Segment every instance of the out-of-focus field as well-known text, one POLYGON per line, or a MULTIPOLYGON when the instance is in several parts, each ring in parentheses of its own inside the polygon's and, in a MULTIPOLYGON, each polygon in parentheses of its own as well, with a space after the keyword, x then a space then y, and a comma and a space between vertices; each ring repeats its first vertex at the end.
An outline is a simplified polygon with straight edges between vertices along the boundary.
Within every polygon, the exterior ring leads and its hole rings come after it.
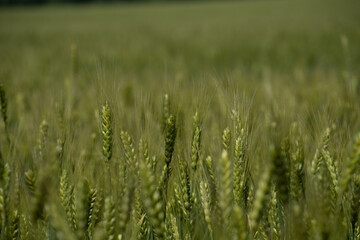
POLYGON ((221 74, 228 75, 241 72, 262 73, 266 67, 272 71, 291 74, 300 69, 308 73, 316 69, 340 73, 347 69, 348 59, 354 64, 359 62, 359 30, 360 18, 358 12, 359 4, 355 1, 336 2, 284 1, 250 1, 248 2, 206 3, 183 3, 144 5, 139 4, 129 5, 101 5, 57 7, 7 8, 0 10, 1 74, 19 81, 35 83, 34 79, 52 79, 57 81, 40 81, 44 83, 58 82, 66 77, 70 69, 69 53, 71 44, 77 44, 79 52, 81 76, 85 78, 95 78, 99 71, 99 64, 105 65, 109 69, 104 73, 122 80, 128 78, 143 82, 151 82, 179 78, 199 80, 205 74, 212 75, 221 74), (340 40, 342 36, 348 38, 349 50, 345 53, 340 40))
MULTIPOLYGON (((149 4, 64 6, 21 8, 5 8, 0 10, 0 77, 8 86, 10 95, 20 94, 29 108, 35 108, 40 118, 48 110, 38 106, 61 98, 64 80, 71 78, 71 45, 77 45, 79 70, 77 79, 71 87, 78 102, 78 107, 96 107, 103 99, 94 98, 100 92, 110 98, 109 92, 104 88, 110 88, 113 94, 120 98, 125 97, 124 90, 134 90, 136 95, 161 95, 165 92, 176 91, 187 98, 193 92, 197 93, 213 83, 223 85, 235 83, 234 94, 227 91, 225 95, 244 93, 249 97, 254 96, 264 102, 262 89, 272 86, 283 94, 295 97, 291 91, 296 90, 298 94, 315 94, 314 98, 319 98, 320 93, 328 88, 337 90, 350 82, 359 75, 360 50, 360 17, 358 13, 359 5, 356 1, 335 2, 283 1, 256 1, 250 2, 149 4)), ((326 94, 336 94, 333 90, 326 94)))
POLYGON ((140 4, 74 5, 0 8, 0 77, 7 100, 7 125, 0 121, 1 172, 7 162, 11 175, 0 178, 6 207, 0 213, 1 237, 10 236, 15 228, 11 221, 16 218, 15 209, 21 214, 20 237, 26 232, 24 221, 34 224, 33 236, 84 239, 82 217, 87 216, 86 234, 98 233, 97 239, 112 239, 108 226, 114 216, 118 221, 114 231, 125 239, 136 238, 144 229, 145 239, 161 238, 163 229, 156 221, 165 223, 168 239, 176 239, 175 225, 182 239, 231 239, 244 228, 248 239, 299 239, 359 239, 360 228, 354 212, 360 212, 356 201, 360 187, 359 158, 359 149, 350 154, 354 138, 360 129, 360 1, 236 1, 230 2, 196 2, 140 4), (101 108, 107 100, 111 108, 113 133, 112 158, 110 163, 104 160, 104 115, 101 108), (90 217, 93 212, 85 211, 81 193, 84 179, 88 181, 91 189, 98 191, 98 199, 109 199, 106 204, 100 200, 94 209, 100 211, 96 225, 90 217), (164 170, 164 140, 171 121, 170 114, 176 118, 176 138, 170 173, 164 170), (138 145, 140 138, 149 144, 149 157, 157 156, 153 173, 143 163, 143 148, 138 145), (206 199, 200 189, 204 182, 209 183, 211 196, 210 223, 204 217, 206 199), (66 180, 69 187, 65 191, 65 197, 59 195, 59 181, 66 180), (74 224, 70 207, 75 201, 80 210, 74 224), (213 157, 215 175, 211 177, 209 164, 207 156, 213 157), (175 218, 173 222, 155 217, 165 213, 175 218), (30 169, 36 177, 35 194, 32 189, 30 169), (152 183, 140 177, 153 175, 157 178, 152 183), (128 132, 133 139, 130 145, 124 132, 120 135, 121 130, 128 132), (111 200, 117 206, 116 215, 111 213, 111 200), (196 140, 196 126, 201 126, 201 136, 196 140), (162 204, 155 214, 148 209, 162 204), (240 191, 236 186, 237 177, 243 184, 240 191), (220 156, 224 149, 228 152, 229 159, 220 156), (170 184, 164 194, 165 178, 170 184), (197 111, 201 120, 192 120, 197 111), (199 168, 191 168, 195 158, 199 168), (112 177, 112 186, 107 182, 108 174, 112 177), (44 119, 47 127, 38 128, 44 119), (234 117, 232 109, 239 115, 238 121, 234 117), (268 171, 271 180, 262 177, 268 171), (175 191, 183 191, 179 199, 175 191), (228 140, 227 126, 232 133, 228 140), (345 165, 348 158, 354 165, 345 165), (154 200, 155 192, 162 196, 154 200), (240 140, 247 143, 240 146, 240 140))

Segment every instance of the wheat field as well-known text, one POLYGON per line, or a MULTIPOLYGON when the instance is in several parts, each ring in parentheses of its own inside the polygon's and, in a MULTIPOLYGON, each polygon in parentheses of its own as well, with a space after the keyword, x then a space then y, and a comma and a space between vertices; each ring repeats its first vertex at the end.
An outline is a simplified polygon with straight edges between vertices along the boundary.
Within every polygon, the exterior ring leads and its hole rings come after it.
POLYGON ((275 1, 195 2, 73 5, 1 8, 0 16, 0 239, 49 239, 54 240, 95 239, 235 239, 239 240, 276 239, 352 240, 360 239, 360 31, 360 4, 356 1, 275 1))

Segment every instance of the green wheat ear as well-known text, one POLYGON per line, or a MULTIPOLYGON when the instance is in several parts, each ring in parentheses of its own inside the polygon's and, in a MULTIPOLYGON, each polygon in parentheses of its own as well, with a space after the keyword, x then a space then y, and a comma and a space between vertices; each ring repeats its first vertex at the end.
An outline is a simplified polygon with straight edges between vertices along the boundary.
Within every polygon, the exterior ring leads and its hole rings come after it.
POLYGON ((129 167, 131 171, 137 172, 138 170, 138 163, 136 154, 133 142, 133 140, 129 134, 127 132, 121 131, 120 135, 122 144, 124 149, 126 160, 126 166, 128 166, 129 167))
POLYGON ((173 238, 174 240, 178 240, 182 239, 180 237, 179 229, 178 228, 176 219, 173 214, 170 214, 169 218, 170 216, 170 219, 172 228, 173 238))
POLYGON ((350 201, 351 199, 350 208, 350 222, 353 228, 353 231, 355 231, 358 226, 356 224, 360 223, 359 222, 360 203, 360 176, 356 176, 354 180, 352 195, 350 201))
POLYGON ((90 239, 92 239, 93 231, 95 227, 95 215, 94 215, 96 208, 95 210, 97 198, 97 190, 92 188, 89 191, 88 195, 89 203, 88 213, 87 226, 87 237, 90 239))
POLYGON ((5 168, 5 164, 2 154, 1 150, 0 149, 0 180, 1 182, 2 178, 5 168))
POLYGON ((176 126, 175 119, 176 118, 172 115, 171 114, 167 121, 165 137, 165 163, 159 183, 159 189, 163 199, 166 199, 168 184, 168 182, 170 178, 171 170, 170 163, 171 163, 174 150, 175 142, 177 131, 176 126))
POLYGON ((77 199, 77 203, 76 207, 77 207, 78 228, 78 235, 79 239, 84 238, 87 236, 88 232, 87 233, 88 227, 88 223, 90 208, 90 200, 89 196, 90 188, 89 184, 87 180, 80 180, 77 187, 77 191, 78 195, 77 199))
POLYGON ((180 182, 181 192, 180 201, 182 208, 185 219, 189 221, 191 220, 191 213, 193 206, 191 190, 191 186, 189 170, 187 162, 185 160, 181 160, 180 163, 180 178, 181 176, 180 182))
POLYGON ((173 228, 171 221, 171 216, 172 208, 171 201, 168 201, 166 205, 165 214, 166 218, 165 219, 165 228, 166 232, 165 233, 166 239, 170 239, 169 240, 174 238, 174 232, 172 226, 173 228))
POLYGON ((247 225, 246 216, 243 210, 240 206, 236 205, 234 207, 234 231, 238 240, 247 240, 248 238, 248 230, 247 225))
POLYGON ((211 209, 215 210, 217 216, 219 216, 220 215, 218 211, 218 194, 215 176, 214 172, 213 161, 210 155, 205 160, 206 171, 209 185, 210 191, 210 203, 211 209))
POLYGON ((46 144, 48 129, 48 124, 46 120, 43 120, 41 124, 40 125, 39 131, 40 133, 38 141, 38 149, 39 155, 41 160, 43 160, 44 156, 44 152, 46 144))
POLYGON ((21 239, 24 240, 29 240, 30 238, 29 219, 28 221, 28 219, 23 213, 21 216, 21 239))
POLYGON ((323 134, 322 139, 322 141, 320 146, 316 151, 314 158, 312 162, 312 169, 311 169, 314 176, 317 176, 319 172, 324 161, 324 158, 321 152, 322 148, 324 151, 328 151, 328 146, 330 138, 330 132, 331 134, 330 128, 327 128, 323 134))
POLYGON ((148 220, 146 219, 146 215, 144 211, 143 205, 140 198, 140 192, 137 188, 137 190, 135 190, 135 222, 137 222, 137 240, 146 239, 148 227, 148 220))
POLYGON ((8 163, 6 163, 4 167, 4 171, 2 176, 1 175, 0 177, 2 177, 2 187, 3 191, 2 198, 3 200, 1 204, 3 209, 3 213, 5 216, 5 225, 7 222, 8 217, 7 215, 9 210, 10 198, 10 188, 11 172, 10 167, 8 163))
MULTIPOLYGON (((139 159, 137 162, 138 166, 140 164, 138 163, 142 161, 149 165, 151 165, 151 163, 149 153, 148 146, 147 142, 142 139, 140 139, 139 144, 139 159)), ((138 172, 137 174, 139 174, 138 172)))
POLYGON ((115 232, 116 216, 115 207, 113 201, 111 197, 107 197, 105 200, 105 204, 104 221, 105 221, 104 224, 107 237, 106 239, 109 240, 114 240, 115 238, 115 232))
POLYGON ((281 238, 280 220, 278 211, 278 207, 277 194, 275 190, 275 188, 273 188, 271 194, 270 209, 269 213, 271 228, 271 239, 278 240, 282 239, 281 238))
POLYGON ((5 223, 6 217, 6 209, 5 194, 3 188, 0 188, 0 227, 4 228, 6 221, 5 223))
POLYGON ((95 202, 93 213, 94 223, 94 227, 95 227, 99 224, 102 219, 103 215, 104 202, 104 198, 103 189, 101 188, 100 187, 96 195, 97 198, 95 202))
POLYGON ((102 108, 102 126, 103 150, 103 154, 106 160, 106 163, 109 163, 111 159, 112 155, 113 137, 113 123, 112 114, 108 101, 106 101, 102 108))
POLYGON ((19 177, 17 172, 14 177, 15 178, 13 182, 12 195, 12 200, 13 206, 21 206, 20 203, 21 203, 20 199, 21 197, 20 186, 20 182, 19 177))
POLYGON ((292 157, 291 173, 290 178, 290 191, 291 197, 294 201, 299 202, 303 196, 304 194, 304 171, 303 173, 304 165, 304 146, 303 142, 299 139, 295 142, 295 151, 292 157))
POLYGON ((223 143, 223 149, 229 151, 231 139, 231 133, 229 128, 228 127, 224 129, 222 137, 223 143))
POLYGON ((161 200, 161 195, 157 188, 155 181, 155 176, 154 176, 150 166, 142 162, 140 165, 141 175, 142 173, 143 179, 142 184, 144 196, 144 203, 149 219, 154 231, 156 236, 160 239, 165 239, 165 214, 162 201, 161 200))
POLYGON ((231 216, 232 210, 232 202, 233 202, 231 178, 231 164, 229 158, 227 150, 223 150, 221 157, 221 186, 220 203, 220 207, 222 211, 222 219, 225 223, 227 220, 231 216))
POLYGON ((163 98, 163 105, 162 112, 161 127, 163 133, 166 129, 167 121, 170 116, 170 103, 168 94, 165 94, 163 98))
POLYGON ((5 90, 2 83, 0 81, 0 108, 4 124, 5 124, 5 127, 7 124, 7 100, 5 92, 5 90))
POLYGON ((134 188, 132 186, 128 186, 132 183, 128 183, 130 184, 126 184, 125 188, 123 191, 122 198, 121 202, 118 216, 119 224, 119 230, 121 234, 125 235, 126 231, 126 228, 129 224, 130 214, 132 210, 132 205, 134 192, 134 188))
POLYGON ((329 172, 332 184, 331 189, 333 197, 333 200, 335 200, 339 191, 338 176, 336 167, 333 159, 330 155, 329 151, 324 151, 326 150, 322 149, 321 152, 325 161, 328 171, 329 172))
POLYGON ((250 216, 250 226, 252 230, 253 233, 256 233, 259 229, 259 221, 263 212, 267 198, 267 196, 270 191, 270 184, 271 172, 272 172, 270 167, 268 167, 265 171, 260 180, 256 191, 255 198, 253 206, 253 208, 250 213, 249 218, 250 216))
POLYGON ((201 137, 201 131, 202 133, 200 118, 198 112, 196 112, 193 118, 193 133, 191 149, 191 168, 195 171, 196 171, 198 163, 200 157, 201 137))
POLYGON ((10 230, 9 235, 10 239, 14 240, 18 238, 20 234, 20 230, 19 226, 20 220, 19 215, 17 210, 16 209, 13 213, 11 220, 10 230))
POLYGON ((353 177, 354 177, 354 173, 356 169, 360 162, 360 134, 358 134, 355 140, 352 151, 349 158, 346 160, 345 165, 342 171, 340 185, 341 195, 345 194, 349 188, 350 182, 353 177))
POLYGON ((75 204, 74 187, 69 184, 69 182, 67 174, 65 170, 63 170, 63 172, 60 178, 60 190, 59 188, 61 202, 63 206, 64 211, 65 211, 68 223, 71 228, 74 232, 77 230, 77 225, 75 207, 76 209, 75 204))
POLYGON ((7 104, 8 104, 6 96, 4 87, 3 86, 2 82, 0 82, 0 109, 1 113, 5 128, 5 132, 7 139, 7 140, 10 145, 10 139, 8 133, 8 124, 7 119, 8 121, 7 108, 7 104))
POLYGON ((244 128, 241 128, 241 130, 236 131, 238 135, 235 141, 234 163, 233 176, 234 174, 233 187, 233 191, 236 202, 239 206, 240 205, 246 202, 244 200, 246 179, 247 165, 247 136, 244 128))
POLYGON ((278 198, 281 204, 285 205, 288 202, 290 190, 290 182, 289 167, 290 159, 289 155, 290 149, 290 144, 287 138, 282 142, 281 148, 278 146, 273 146, 271 150, 272 158, 272 169, 274 177, 275 184, 276 190, 278 194, 278 198))
POLYGON ((1 180, 0 191, 0 226, 3 231, 7 226, 8 224, 9 212, 9 206, 10 178, 10 169, 8 164, 5 164, 5 166, 4 171, 2 176, 0 176, 1 180))
POLYGON ((200 189, 201 201, 204 213, 206 223, 209 231, 212 236, 212 228, 211 223, 212 225, 210 206, 210 195, 208 185, 202 181, 200 183, 200 189))
POLYGON ((26 171, 24 175, 25 175, 25 181, 26 185, 28 188, 32 196, 35 196, 35 191, 36 177, 34 173, 30 168, 28 171, 26 171))
POLYGON ((175 141, 177 133, 176 125, 176 121, 175 117, 171 114, 167 120, 166 125, 165 145, 165 164, 169 167, 172 157, 174 151, 175 141))

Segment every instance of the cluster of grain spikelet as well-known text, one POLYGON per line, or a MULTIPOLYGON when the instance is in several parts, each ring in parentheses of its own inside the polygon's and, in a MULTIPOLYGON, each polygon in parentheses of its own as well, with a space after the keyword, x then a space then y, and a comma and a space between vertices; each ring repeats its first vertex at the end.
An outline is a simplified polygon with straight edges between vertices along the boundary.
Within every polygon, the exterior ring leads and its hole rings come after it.
MULTIPOLYGON (((137 142, 131 131, 121 130, 124 126, 115 126, 113 111, 107 101, 102 107, 100 117, 101 121, 100 132, 102 142, 98 144, 100 162, 88 156, 84 165, 74 163, 66 155, 66 138, 60 135, 60 146, 49 137, 50 124, 45 121, 41 122, 36 149, 37 162, 23 166, 13 162, 11 157, 16 155, 17 148, 5 148, 12 154, 0 155, 0 239, 175 239, 306 239, 360 239, 359 213, 360 209, 360 134, 356 138, 348 158, 339 165, 336 153, 331 150, 333 133, 328 127, 317 144, 307 143, 303 136, 290 134, 271 140, 266 148, 257 150, 262 154, 250 154, 256 146, 249 145, 253 133, 248 129, 249 123, 236 111, 232 111, 233 128, 225 127, 222 136, 218 136, 221 151, 209 151, 204 146, 203 138, 206 131, 202 117, 197 111, 194 115, 190 138, 185 141, 178 133, 177 113, 170 108, 169 96, 165 94, 161 119, 159 126, 162 142, 146 142, 146 135, 137 142), (105 174, 86 174, 85 168, 95 163, 97 170, 105 174), (161 145, 161 153, 154 153, 150 148, 161 145), (52 161, 51 148, 56 147, 56 161, 52 161), (315 155, 311 161, 305 159, 311 154, 315 155), (316 149, 308 148, 309 144, 316 145, 316 149), (266 158, 259 163, 259 156, 266 158)), ((5 141, 10 142, 11 133, 7 127, 7 101, 4 87, 0 85, 1 113, 4 124, 5 141)))

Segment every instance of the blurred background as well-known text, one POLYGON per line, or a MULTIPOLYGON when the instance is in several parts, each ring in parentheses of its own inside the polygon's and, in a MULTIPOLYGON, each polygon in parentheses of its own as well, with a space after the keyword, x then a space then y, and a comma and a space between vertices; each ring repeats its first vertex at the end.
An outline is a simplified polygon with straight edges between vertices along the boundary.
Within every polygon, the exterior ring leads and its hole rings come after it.
MULTIPOLYGON (((300 116, 313 124, 322 124, 312 112, 326 111, 343 124, 349 124, 341 116, 351 117, 347 112, 353 112, 350 107, 360 92, 358 81, 360 73, 360 2, 348 0, 342 1, 297 1, 269 0, 265 1, 157 1, 149 3, 144 1, 134 4, 127 2, 117 3, 59 4, 23 5, 0 7, 0 77, 5 83, 11 103, 19 107, 13 107, 14 115, 24 116, 29 113, 27 123, 37 128, 43 117, 49 115, 56 102, 67 102, 71 110, 81 122, 86 123, 94 118, 94 112, 107 98, 117 103, 120 121, 135 130, 139 127, 131 123, 140 122, 138 115, 128 112, 133 110, 140 114, 144 109, 152 113, 161 106, 162 96, 167 92, 179 109, 191 107, 188 122, 197 108, 216 118, 215 125, 227 118, 229 109, 247 99, 247 103, 252 102, 253 112, 264 112, 280 106, 289 121, 296 119, 300 116), (330 108, 335 108, 339 102, 339 97, 345 101, 339 110, 324 110, 324 104, 330 108)), ((220 134, 226 124, 215 127, 220 134)), ((324 114, 326 119, 332 118, 324 114)))

